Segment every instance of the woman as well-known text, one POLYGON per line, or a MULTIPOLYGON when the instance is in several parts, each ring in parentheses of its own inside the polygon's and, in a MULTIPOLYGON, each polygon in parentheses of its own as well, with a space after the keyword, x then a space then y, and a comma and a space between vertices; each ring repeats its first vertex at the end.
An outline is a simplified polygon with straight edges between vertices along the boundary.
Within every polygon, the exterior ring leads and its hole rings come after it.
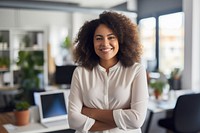
POLYGON ((137 27, 132 23, 130 19, 123 15, 115 12, 104 12, 98 17, 100 18, 85 23, 80 30, 75 41, 76 45, 74 51, 75 61, 79 66, 74 70, 69 98, 69 116, 68 118, 70 127, 76 130, 77 133, 93 132, 98 133, 141 133, 141 127, 145 119, 146 115, 148 99, 148 94, 146 74, 144 67, 140 64, 141 48, 138 38, 137 27))

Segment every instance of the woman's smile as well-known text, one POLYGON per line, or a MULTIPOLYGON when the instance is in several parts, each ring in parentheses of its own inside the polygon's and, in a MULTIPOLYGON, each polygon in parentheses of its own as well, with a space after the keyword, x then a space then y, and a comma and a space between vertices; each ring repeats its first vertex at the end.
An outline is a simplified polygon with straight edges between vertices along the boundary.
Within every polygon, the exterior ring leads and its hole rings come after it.
POLYGON ((111 51, 112 50, 114 49, 111 47, 102 47, 104 48, 100 48, 100 51, 104 52, 102 53, 107 53, 111 51))

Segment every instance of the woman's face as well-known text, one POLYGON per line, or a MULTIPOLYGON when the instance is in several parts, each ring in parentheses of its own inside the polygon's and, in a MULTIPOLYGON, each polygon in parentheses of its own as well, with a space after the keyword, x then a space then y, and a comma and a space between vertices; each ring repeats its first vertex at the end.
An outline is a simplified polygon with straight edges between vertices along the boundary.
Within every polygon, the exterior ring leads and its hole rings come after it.
POLYGON ((106 26, 107 25, 101 24, 97 27, 97 28, 94 34, 94 48, 96 53, 100 58, 101 61, 116 61, 117 59, 117 55, 116 57, 118 50, 119 52, 119 45, 118 40, 116 36, 111 29, 106 26))

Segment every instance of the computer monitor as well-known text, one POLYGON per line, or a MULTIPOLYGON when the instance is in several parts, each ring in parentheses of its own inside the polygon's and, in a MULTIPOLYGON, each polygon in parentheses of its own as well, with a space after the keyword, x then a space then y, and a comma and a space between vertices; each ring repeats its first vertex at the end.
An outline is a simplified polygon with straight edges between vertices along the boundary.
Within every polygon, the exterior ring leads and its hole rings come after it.
POLYGON ((156 69, 157 65, 157 60, 155 59, 153 60, 147 60, 147 71, 150 72, 155 72, 157 68, 156 69))
POLYGON ((51 90, 53 91, 39 92, 34 93, 35 104, 38 106, 39 110, 39 114, 41 123, 57 121, 67 119, 68 114, 67 111, 67 92, 63 90, 51 90))
POLYGON ((69 85, 71 84, 72 76, 74 71, 77 66, 75 65, 66 65, 64 66, 56 66, 55 77, 55 83, 60 85, 65 84, 65 85, 69 85))

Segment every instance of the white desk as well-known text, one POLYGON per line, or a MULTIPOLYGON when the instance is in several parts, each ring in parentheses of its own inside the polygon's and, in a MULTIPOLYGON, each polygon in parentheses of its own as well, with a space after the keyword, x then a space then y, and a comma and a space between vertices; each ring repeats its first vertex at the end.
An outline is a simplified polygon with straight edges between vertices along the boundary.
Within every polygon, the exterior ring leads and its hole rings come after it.
POLYGON ((23 126, 14 126, 10 124, 3 125, 4 127, 5 128, 6 128, 8 133, 42 133, 56 131, 60 130, 69 129, 69 127, 68 123, 65 125, 61 125, 48 128, 44 126, 40 123, 30 123, 30 124, 23 126))

